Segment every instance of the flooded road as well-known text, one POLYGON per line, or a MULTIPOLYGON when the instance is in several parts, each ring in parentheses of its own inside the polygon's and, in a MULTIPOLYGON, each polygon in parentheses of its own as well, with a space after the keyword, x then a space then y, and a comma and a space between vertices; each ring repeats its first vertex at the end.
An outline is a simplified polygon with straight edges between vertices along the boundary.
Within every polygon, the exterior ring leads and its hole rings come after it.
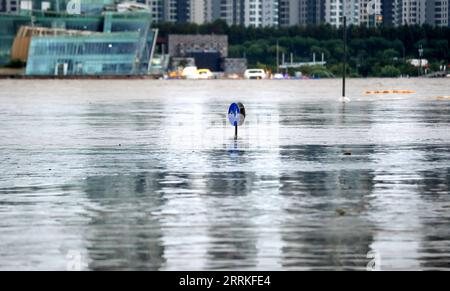
POLYGON ((0 270, 362 270, 450 270, 450 99, 436 97, 450 95, 450 79, 367 79, 349 81, 348 87, 351 103, 338 103, 341 83, 337 80, 285 81, 252 81, 44 80, 0 80, 0 270), (235 142, 234 130, 226 121, 227 106, 234 101, 242 101, 246 107, 247 118, 235 142), (365 90, 416 90, 416 94, 364 95, 365 90))

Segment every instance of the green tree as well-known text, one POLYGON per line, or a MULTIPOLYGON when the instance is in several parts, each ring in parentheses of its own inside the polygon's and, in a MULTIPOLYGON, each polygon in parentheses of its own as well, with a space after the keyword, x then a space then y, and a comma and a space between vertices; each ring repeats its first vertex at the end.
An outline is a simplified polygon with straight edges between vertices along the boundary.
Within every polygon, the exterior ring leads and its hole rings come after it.
POLYGON ((382 68, 379 76, 382 77, 398 77, 401 75, 401 71, 395 67, 394 66, 388 65, 389 66, 385 66, 382 68))

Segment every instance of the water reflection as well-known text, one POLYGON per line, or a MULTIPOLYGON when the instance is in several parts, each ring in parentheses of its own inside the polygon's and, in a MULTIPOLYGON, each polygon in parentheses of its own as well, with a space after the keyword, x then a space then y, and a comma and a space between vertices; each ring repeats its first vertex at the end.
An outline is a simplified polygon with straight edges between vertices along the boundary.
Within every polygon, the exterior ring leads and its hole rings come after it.
MULTIPOLYGON (((322 269, 365 269, 367 262, 366 256, 373 238, 373 225, 367 218, 367 207, 374 183, 373 171, 360 169, 352 170, 341 169, 336 171, 300 171, 284 174, 281 180, 282 186, 280 190, 281 195, 288 197, 289 204, 285 205, 285 210, 287 219, 282 227, 284 244, 283 251, 283 260, 285 268, 322 269)), ((328 147, 316 145, 282 148, 282 159, 291 160, 295 157, 301 164, 316 162, 324 164, 343 163, 356 159, 355 157, 346 157, 342 152, 342 147, 328 147)), ((358 150, 353 146, 354 154, 360 160, 367 162, 368 157, 373 151, 373 147, 363 147, 358 150)))
POLYGON ((88 243, 89 268, 93 270, 159 270, 164 263, 164 247, 162 243, 163 234, 158 216, 156 215, 164 201, 163 197, 158 193, 154 191, 156 185, 164 176, 160 173, 147 173, 134 176, 108 176, 88 177, 86 181, 85 192, 91 202, 92 208, 89 214, 91 220, 87 227, 86 236, 88 243))

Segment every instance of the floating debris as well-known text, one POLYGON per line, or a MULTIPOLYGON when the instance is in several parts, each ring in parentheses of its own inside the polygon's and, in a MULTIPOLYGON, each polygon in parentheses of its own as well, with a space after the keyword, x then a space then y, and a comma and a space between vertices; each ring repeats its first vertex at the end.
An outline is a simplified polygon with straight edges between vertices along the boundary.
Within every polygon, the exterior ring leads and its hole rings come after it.
POLYGON ((410 90, 372 90, 370 91, 365 91, 365 95, 386 94, 412 94, 416 93, 416 91, 410 90))
POLYGON ((344 216, 348 213, 347 212, 345 209, 339 208, 337 210, 336 208, 336 213, 340 216, 344 216))

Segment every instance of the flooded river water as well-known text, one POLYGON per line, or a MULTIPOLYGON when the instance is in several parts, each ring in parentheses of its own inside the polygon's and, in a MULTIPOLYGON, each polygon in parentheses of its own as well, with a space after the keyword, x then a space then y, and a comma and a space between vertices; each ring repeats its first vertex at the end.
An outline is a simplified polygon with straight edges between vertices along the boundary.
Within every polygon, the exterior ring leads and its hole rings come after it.
POLYGON ((0 80, 0 270, 335 270, 431 270, 450 270, 450 98, 450 79, 353 79, 348 82, 349 103, 339 103, 340 85, 339 80, 264 81, 34 80, 0 80), (234 101, 244 102, 248 117, 239 131, 239 138, 234 141, 234 130, 226 121, 227 106, 234 101), (415 94, 364 95, 364 91, 382 89, 415 90, 415 94))

